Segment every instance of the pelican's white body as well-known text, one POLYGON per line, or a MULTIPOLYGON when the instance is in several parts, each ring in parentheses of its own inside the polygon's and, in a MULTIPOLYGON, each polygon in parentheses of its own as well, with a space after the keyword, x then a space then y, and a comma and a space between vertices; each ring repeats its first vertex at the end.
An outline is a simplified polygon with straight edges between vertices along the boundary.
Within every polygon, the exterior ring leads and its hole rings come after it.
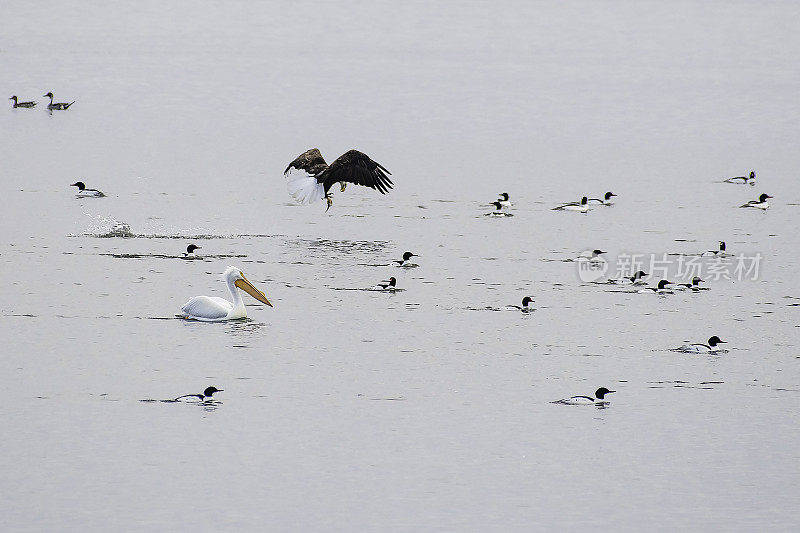
POLYGON ((236 280, 240 278, 239 270, 234 267, 228 267, 223 275, 233 300, 232 302, 219 297, 199 296, 193 297, 180 308, 184 317, 200 321, 216 322, 244 318, 248 316, 240 293, 235 284, 236 280))
POLYGON ((303 170, 293 168, 286 174, 287 185, 287 189, 290 195, 299 203, 303 205, 307 205, 324 198, 324 184, 318 182, 316 177, 303 170))

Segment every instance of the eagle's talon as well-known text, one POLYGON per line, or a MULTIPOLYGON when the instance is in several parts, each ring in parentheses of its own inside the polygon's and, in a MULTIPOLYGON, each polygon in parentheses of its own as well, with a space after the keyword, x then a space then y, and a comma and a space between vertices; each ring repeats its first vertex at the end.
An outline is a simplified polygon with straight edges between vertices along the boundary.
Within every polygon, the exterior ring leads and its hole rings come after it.
POLYGON ((394 185, 389 177, 390 173, 387 169, 358 150, 350 150, 339 157, 329 166, 317 148, 312 148, 299 156, 287 166, 284 172, 287 178, 289 187, 289 192, 299 203, 308 203, 319 198, 318 194, 322 188, 327 202, 326 213, 333 204, 329 191, 336 183, 340 183, 340 191, 345 192, 348 182, 371 188, 382 194, 386 194, 394 185), (290 173, 293 169, 301 174, 290 173))

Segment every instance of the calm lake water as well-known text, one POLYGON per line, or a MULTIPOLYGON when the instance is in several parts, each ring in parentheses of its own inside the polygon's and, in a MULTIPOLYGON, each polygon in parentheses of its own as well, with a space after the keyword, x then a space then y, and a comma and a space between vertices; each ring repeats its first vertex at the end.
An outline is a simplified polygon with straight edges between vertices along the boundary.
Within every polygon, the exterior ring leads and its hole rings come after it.
POLYGON ((345 3, 141 2, 124 6, 98 2, 12 2, 3 7, 0 94, 40 101, 36 109, 4 109, 1 115, 3 178, 2 300, 3 438, 3 531, 265 530, 276 531, 792 530, 800 512, 800 336, 798 140, 800 136, 800 4, 789 2, 349 2, 345 3), (391 171, 396 188, 387 195, 351 185, 333 205, 293 206, 281 174, 290 160, 313 146, 330 161, 352 147, 364 151, 391 171), (610 278, 632 253, 680 280, 678 262, 694 257, 710 290, 657 297, 580 279, 576 255, 596 247, 608 252, 610 278), (198 294, 229 296, 218 275, 230 264, 238 266, 276 305, 271 309, 244 295, 250 319, 229 323, 195 323, 173 318, 185 301, 198 294), (713 279, 711 259, 687 255, 714 249, 725 240, 732 260, 758 258, 758 272, 743 279, 713 279), (607 408, 564 406, 549 402, 604 386, 616 390, 607 408), (607 191, 618 193, 615 205, 581 213, 552 211, 552 206, 607 191), (713 334, 729 342, 720 356, 670 352, 687 341, 704 342, 713 334), (223 389, 210 404, 192 405, 157 402, 211 386, 223 389), (502 190, 512 194, 511 217, 484 217, 502 190), (107 193, 104 199, 78 199, 69 185, 79 179, 107 193), (768 212, 736 207, 763 193, 773 196, 768 212), (408 249, 419 255, 417 269, 389 266, 408 249), (754 187, 719 183, 752 170, 758 175, 754 187), (42 93, 75 105, 49 115, 42 93), (391 275, 403 291, 363 291, 391 275), (179 259, 189 242, 201 246, 202 261, 179 259), (535 299, 533 314, 508 309, 527 295, 535 299))

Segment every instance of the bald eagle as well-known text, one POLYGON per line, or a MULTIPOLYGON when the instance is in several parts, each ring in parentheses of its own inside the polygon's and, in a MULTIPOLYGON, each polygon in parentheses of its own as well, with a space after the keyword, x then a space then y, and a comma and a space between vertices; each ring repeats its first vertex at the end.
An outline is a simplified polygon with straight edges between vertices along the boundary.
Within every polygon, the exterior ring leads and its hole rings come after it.
POLYGON ((392 174, 385 168, 360 151, 350 150, 335 160, 331 165, 327 164, 317 147, 303 153, 288 165, 284 173, 287 180, 287 187, 290 194, 295 200, 304 205, 312 203, 323 198, 327 200, 327 210, 332 204, 332 196, 328 191, 335 183, 340 182, 342 193, 348 183, 370 187, 384 194, 391 188, 393 184, 386 174, 392 174))

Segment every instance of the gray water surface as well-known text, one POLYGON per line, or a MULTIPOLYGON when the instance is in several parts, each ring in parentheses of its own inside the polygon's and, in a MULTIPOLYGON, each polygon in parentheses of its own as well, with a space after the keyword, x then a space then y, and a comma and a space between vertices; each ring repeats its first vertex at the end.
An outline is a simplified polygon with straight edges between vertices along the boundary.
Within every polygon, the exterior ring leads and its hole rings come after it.
POLYGON ((3 204, 2 270, 3 468, 3 531, 263 530, 278 531, 784 530, 796 528, 800 502, 800 455, 797 407, 800 400, 798 179, 800 5, 788 2, 505 2, 188 3, 12 2, 5 7, 0 42, 1 94, 40 101, 36 109, 6 109, 0 115, 3 204), (708 281, 708 291, 660 296, 634 293, 580 280, 574 256, 599 247, 613 260, 624 254, 691 254, 714 249, 721 239, 732 254, 761 255, 758 279, 708 281), (395 187, 387 196, 355 186, 334 194, 334 207, 292 205, 281 173, 290 160, 314 146, 330 161, 351 147, 364 151, 391 171, 395 187), (181 305, 194 295, 228 296, 219 275, 229 264, 238 266, 276 305, 270 309, 244 294, 249 319, 216 325, 175 319, 181 305), (602 386, 616 390, 607 409, 553 405, 551 401, 602 386), (616 192, 616 204, 583 214, 551 211, 555 204, 616 192), (713 335, 727 339, 727 352, 716 356, 683 354, 669 349, 713 335), (224 389, 211 403, 191 405, 157 402, 209 387, 224 389), (490 218, 486 204, 504 190, 512 194, 512 217, 490 218), (69 184, 80 179, 108 196, 79 200, 69 184), (736 207, 764 192, 774 197, 767 212, 736 207), (65 112, 46 112, 46 91, 74 105, 65 112), (419 254, 417 269, 389 266, 407 249, 419 254), (752 170, 758 174, 754 187, 719 183, 752 170), (404 291, 363 291, 391 275, 404 291), (526 315, 507 307, 533 295, 536 311, 526 315), (202 260, 179 259, 189 242, 199 244, 202 260))

